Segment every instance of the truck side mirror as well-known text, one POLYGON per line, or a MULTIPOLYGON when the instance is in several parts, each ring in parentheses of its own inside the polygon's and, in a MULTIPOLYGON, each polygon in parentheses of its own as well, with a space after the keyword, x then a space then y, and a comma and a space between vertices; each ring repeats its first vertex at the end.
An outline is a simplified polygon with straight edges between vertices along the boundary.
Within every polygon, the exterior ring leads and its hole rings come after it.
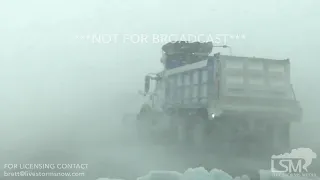
POLYGON ((145 93, 148 93, 150 88, 150 78, 151 77, 147 76, 145 78, 145 89, 144 87, 145 93))

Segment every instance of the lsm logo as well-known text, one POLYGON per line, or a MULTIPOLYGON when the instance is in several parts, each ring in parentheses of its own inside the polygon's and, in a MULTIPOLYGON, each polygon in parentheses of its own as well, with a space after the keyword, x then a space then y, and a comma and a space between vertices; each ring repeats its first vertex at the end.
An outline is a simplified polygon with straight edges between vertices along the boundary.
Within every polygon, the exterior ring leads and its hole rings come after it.
POLYGON ((313 159, 317 158, 317 154, 314 152, 309 148, 297 148, 299 149, 294 149, 289 153, 282 154, 278 155, 272 155, 271 160, 271 171, 273 176, 297 176, 310 177, 310 176, 314 177, 317 175, 314 173, 312 173, 308 171, 308 167, 312 164, 313 159))

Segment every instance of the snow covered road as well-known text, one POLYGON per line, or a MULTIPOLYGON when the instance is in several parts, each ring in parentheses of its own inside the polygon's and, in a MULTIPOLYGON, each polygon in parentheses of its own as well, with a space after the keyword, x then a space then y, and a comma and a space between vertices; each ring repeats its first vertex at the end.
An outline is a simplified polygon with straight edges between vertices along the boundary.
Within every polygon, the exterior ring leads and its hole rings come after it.
MULTIPOLYGON (((100 177, 117 178, 132 180, 144 175, 153 170, 160 170, 184 172, 191 167, 205 167, 208 171, 214 168, 220 169, 234 176, 239 176, 247 174, 258 179, 258 171, 261 169, 270 169, 270 161, 265 161, 234 157, 188 153, 174 147, 166 147, 141 143, 137 142, 134 136, 126 131, 113 131, 109 130, 107 134, 106 131, 73 131, 73 135, 65 136, 62 135, 48 141, 30 141, 20 144, 19 148, 15 147, 2 148, 1 156, 1 162, 4 164, 10 163, 25 164, 27 163, 32 164, 71 163, 88 164, 88 169, 85 169, 85 177, 29 177, 29 179, 39 179, 43 180, 48 179, 79 179, 94 180, 100 177)), ((23 179, 20 177, 11 178, 3 177, 3 179, 23 179)))
MULTIPOLYGON (((204 156, 201 154, 187 154, 176 148, 165 148, 161 146, 136 143, 134 137, 119 131, 118 133, 113 133, 107 137, 98 136, 89 132, 86 134, 82 132, 82 137, 78 134, 77 139, 73 136, 65 137, 42 142, 33 142, 21 143, 19 148, 7 148, 5 153, 3 150, 1 154, 6 156, 1 157, 3 164, 13 163, 22 164, 35 164, 68 163, 72 164, 77 163, 84 164, 88 164, 88 168, 85 172, 85 177, 76 177, 68 179, 93 179, 100 177, 120 178, 129 179, 133 179, 146 174, 152 170, 171 170, 182 172, 191 167, 203 166, 209 169, 215 168, 222 169, 233 174, 239 175, 250 171, 257 172, 257 167, 261 167, 262 163, 253 163, 243 159, 237 159, 225 157, 209 156, 204 156), (248 164, 245 166, 242 164, 248 164)), ((39 179, 57 179, 57 177, 42 177, 39 179)), ((67 179, 63 177, 59 177, 59 179, 67 179)))

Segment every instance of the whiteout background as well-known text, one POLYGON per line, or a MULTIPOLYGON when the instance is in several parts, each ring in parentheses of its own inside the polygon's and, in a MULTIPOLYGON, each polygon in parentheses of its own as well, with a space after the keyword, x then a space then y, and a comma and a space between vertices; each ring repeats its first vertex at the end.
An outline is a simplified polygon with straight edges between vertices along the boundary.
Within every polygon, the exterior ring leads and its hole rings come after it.
MULTIPOLYGON (((304 122, 319 122, 318 116, 320 93, 319 55, 318 51, 320 26, 318 22, 319 14, 317 0, 301 1, 263 1, 245 0, 240 2, 233 0, 216 1, 202 0, 196 2, 159 0, 149 1, 143 0, 131 1, 75 0, 65 1, 59 0, 51 1, 31 0, 23 2, 14 0, 2 0, 0 4, 0 100, 0 128, 1 158, 7 158, 10 162, 12 155, 16 156, 13 150, 32 154, 40 149, 64 149, 68 146, 74 146, 73 152, 79 152, 79 158, 96 154, 98 150, 92 150, 94 142, 106 145, 105 141, 120 141, 123 135, 117 127, 123 112, 136 112, 142 100, 135 92, 143 87, 143 77, 146 73, 158 71, 162 68, 160 61, 160 44, 124 44, 120 43, 106 44, 95 44, 77 40, 75 35, 98 33, 124 33, 131 34, 144 33, 155 34, 160 33, 177 34, 181 33, 204 34, 246 34, 246 40, 227 42, 233 49, 233 54, 243 56, 257 56, 282 59, 291 58, 292 80, 296 93, 304 109, 304 122), (80 153, 84 147, 91 147, 86 154, 80 153)), ((299 127, 293 131, 293 139, 297 145, 314 145, 317 134, 299 127)), ((135 160, 113 157, 115 162, 125 161, 129 168, 136 167, 135 160)), ((136 151, 129 148, 121 148, 124 153, 136 151)), ((311 126, 305 125, 306 129, 310 127, 317 129, 319 125, 311 126)), ((151 160, 141 165, 147 167, 151 160)), ((133 152, 132 156, 140 156, 133 152)), ((229 50, 222 50, 224 54, 229 50)), ((116 150, 109 153, 120 151, 116 150)))

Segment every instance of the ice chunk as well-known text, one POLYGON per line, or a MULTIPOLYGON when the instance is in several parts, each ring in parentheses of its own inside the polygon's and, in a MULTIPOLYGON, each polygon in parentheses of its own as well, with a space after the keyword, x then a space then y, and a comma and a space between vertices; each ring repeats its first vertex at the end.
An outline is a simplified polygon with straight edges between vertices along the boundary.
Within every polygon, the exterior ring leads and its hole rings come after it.
POLYGON ((250 180, 249 176, 246 175, 242 175, 241 180, 250 180))
POLYGON ((110 178, 112 179, 108 178, 99 178, 95 180, 124 180, 122 179, 114 179, 110 178))
MULTIPOLYGON (((225 172, 221 170, 216 169, 212 169, 209 173, 205 168, 201 167, 197 167, 199 168, 191 168, 187 169, 184 173, 180 173, 175 171, 150 171, 147 175, 137 178, 137 180, 250 180, 250 178, 246 175, 240 176, 242 177, 237 177, 233 178, 232 176, 225 172)), ((316 178, 297 177, 289 176, 280 176, 276 177, 268 170, 260 170, 259 172, 260 176, 260 180, 320 180, 318 177, 316 178)), ((100 178, 96 180, 121 180, 119 179, 100 178)))
POLYGON ((182 174, 178 172, 174 171, 150 171, 147 175, 137 178, 137 180, 181 180, 181 178, 182 174))
MULTIPOLYGON (((205 168, 201 167, 197 167, 199 168, 190 168, 186 170, 183 174, 175 171, 150 171, 147 175, 137 178, 137 180, 250 180, 250 178, 249 177, 245 175, 241 177, 237 177, 234 179, 227 173, 221 170, 216 169, 212 169, 209 173, 205 168)), ((116 180, 118 179, 100 178, 96 180, 116 180)))
POLYGON ((212 169, 210 172, 210 173, 212 177, 212 179, 217 180, 233 180, 232 176, 231 176, 227 173, 221 170, 216 169, 212 169))
POLYGON ((199 168, 193 168, 195 169, 190 168, 186 170, 184 174, 182 175, 182 179, 185 180, 211 180, 211 178, 210 174, 206 169, 202 167, 197 167, 199 168))
POLYGON ((235 180, 250 180, 250 178, 246 175, 244 175, 240 177, 238 176, 233 179, 235 180))

